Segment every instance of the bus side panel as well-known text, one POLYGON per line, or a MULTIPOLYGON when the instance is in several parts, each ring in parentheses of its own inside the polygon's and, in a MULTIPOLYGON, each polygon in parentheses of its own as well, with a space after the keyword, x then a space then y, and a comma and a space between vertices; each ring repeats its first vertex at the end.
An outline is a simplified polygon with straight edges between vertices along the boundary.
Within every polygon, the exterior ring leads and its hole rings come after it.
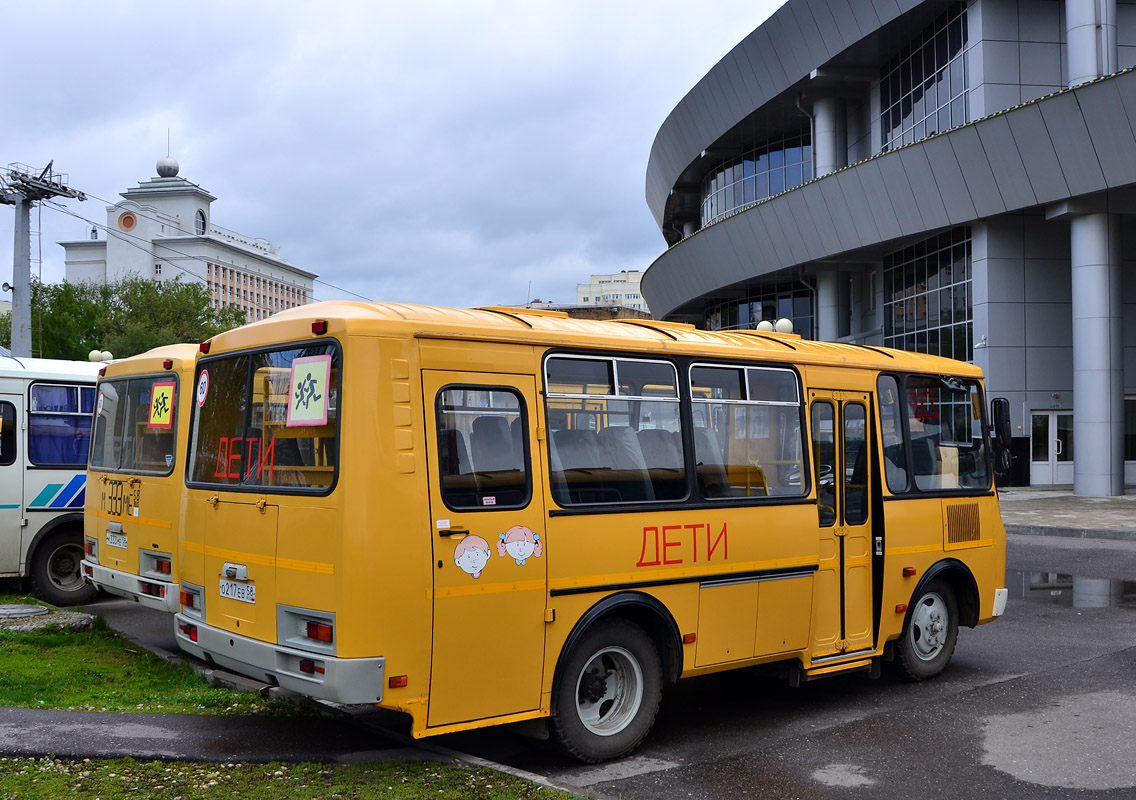
MULTIPOLYGON (((24 419, 24 396, 14 392, 10 394, 0 394, 0 402, 11 405, 15 409, 14 430, 3 432, 3 442, 15 448, 14 461, 9 465, 0 467, 0 574, 22 573, 24 558, 21 542, 21 522, 25 515, 25 456, 21 433, 24 419)), ((4 461, 14 457, 10 454, 0 453, 4 461)))
POLYGON ((942 500, 936 497, 928 498, 911 497, 884 502, 885 552, 883 591, 879 638, 880 643, 900 636, 905 613, 896 610, 897 606, 908 604, 922 576, 936 562, 943 558, 942 500), (903 569, 912 566, 916 571, 914 576, 903 577, 903 569))

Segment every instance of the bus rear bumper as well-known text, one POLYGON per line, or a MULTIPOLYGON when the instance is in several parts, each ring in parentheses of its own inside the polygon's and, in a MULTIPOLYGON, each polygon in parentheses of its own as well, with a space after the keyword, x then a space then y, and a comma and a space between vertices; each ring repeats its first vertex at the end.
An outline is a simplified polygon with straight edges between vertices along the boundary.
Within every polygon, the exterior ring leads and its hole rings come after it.
POLYGON ((211 660, 218 665, 237 673, 311 697, 342 704, 374 704, 382 701, 386 658, 338 658, 268 643, 237 635, 205 624, 198 619, 179 613, 175 617, 175 636, 180 649, 204 660, 211 660), (190 636, 189 630, 195 631, 196 641, 190 636))
POLYGON ((81 574, 87 581, 107 593, 135 601, 144 606, 168 613, 174 613, 180 608, 178 584, 149 578, 141 578, 137 575, 99 565, 84 559, 81 563, 81 574))
POLYGON ((1004 613, 1007 604, 1008 596, 1008 590, 1006 587, 995 590, 994 602, 992 612, 992 616, 996 618, 1000 616, 1004 613))

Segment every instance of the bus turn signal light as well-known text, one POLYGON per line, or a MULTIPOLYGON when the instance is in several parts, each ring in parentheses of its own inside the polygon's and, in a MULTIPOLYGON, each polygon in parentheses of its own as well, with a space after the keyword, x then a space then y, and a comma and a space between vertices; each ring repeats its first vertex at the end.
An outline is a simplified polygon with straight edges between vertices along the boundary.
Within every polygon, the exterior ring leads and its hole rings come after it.
POLYGON ((912 567, 903 567, 902 573, 904 577, 914 577, 917 573, 916 568, 912 567))
POLYGON ((908 607, 906 603, 896 604, 895 610, 897 614, 902 614, 906 612, 908 607))
POLYGON ((690 633, 683 635, 682 640, 684 644, 691 644, 695 643, 696 639, 696 633, 690 633))
POLYGON ((404 675, 393 676, 388 679, 388 688, 405 688, 408 684, 408 676, 404 675))
POLYGON ((180 604, 189 608, 196 608, 196 604, 197 594, 192 592, 181 590, 179 596, 180 604))
POLYGON ((170 560, 166 559, 156 559, 156 568, 158 572, 165 574, 171 574, 172 570, 172 565, 170 560))
POLYGON ((330 624, 308 621, 306 624, 306 636, 311 639, 329 643, 332 641, 332 627, 330 624))

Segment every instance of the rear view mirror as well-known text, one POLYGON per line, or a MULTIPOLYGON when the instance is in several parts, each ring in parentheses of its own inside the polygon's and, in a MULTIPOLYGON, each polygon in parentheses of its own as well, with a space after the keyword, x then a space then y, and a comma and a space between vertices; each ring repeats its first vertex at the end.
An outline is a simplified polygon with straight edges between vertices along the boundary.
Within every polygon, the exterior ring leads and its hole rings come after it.
POLYGON ((995 470, 1000 476, 1008 473, 1012 465, 1011 443, 1012 437, 1009 402, 1006 398, 992 398, 991 403, 991 416, 994 439, 995 470))

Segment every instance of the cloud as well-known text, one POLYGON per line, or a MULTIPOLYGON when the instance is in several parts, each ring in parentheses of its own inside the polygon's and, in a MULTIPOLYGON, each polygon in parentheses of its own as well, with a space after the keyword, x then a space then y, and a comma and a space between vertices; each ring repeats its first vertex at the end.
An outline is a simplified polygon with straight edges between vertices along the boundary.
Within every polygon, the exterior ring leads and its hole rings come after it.
MULTIPOLYGON (((42 165, 53 159, 75 187, 107 200, 154 173, 154 164, 166 151, 166 135, 183 176, 217 195, 212 217, 222 226, 272 241, 289 261, 335 285, 375 299, 463 306, 524 301, 529 295, 569 303, 588 274, 646 268, 666 246, 643 201, 643 179, 651 142, 665 117, 687 90, 777 5, 736 0, 694 8, 687 3, 533 2, 231 3, 210 0, 175 9, 139 2, 92 4, 55 1, 7 7, 7 30, 52 30, 47 50, 33 37, 8 37, 8 62, 29 65, 0 88, 2 107, 19 110, 20 122, 0 139, 0 160, 42 165)), ((63 277, 61 240, 86 238, 90 225, 44 208, 42 246, 45 278, 63 277)), ((91 220, 105 222, 104 202, 91 200, 66 205, 91 220)), ((0 250, 10 251, 11 215, 0 211, 0 250)), ((317 298, 341 296, 327 285, 317 284, 317 298)))

